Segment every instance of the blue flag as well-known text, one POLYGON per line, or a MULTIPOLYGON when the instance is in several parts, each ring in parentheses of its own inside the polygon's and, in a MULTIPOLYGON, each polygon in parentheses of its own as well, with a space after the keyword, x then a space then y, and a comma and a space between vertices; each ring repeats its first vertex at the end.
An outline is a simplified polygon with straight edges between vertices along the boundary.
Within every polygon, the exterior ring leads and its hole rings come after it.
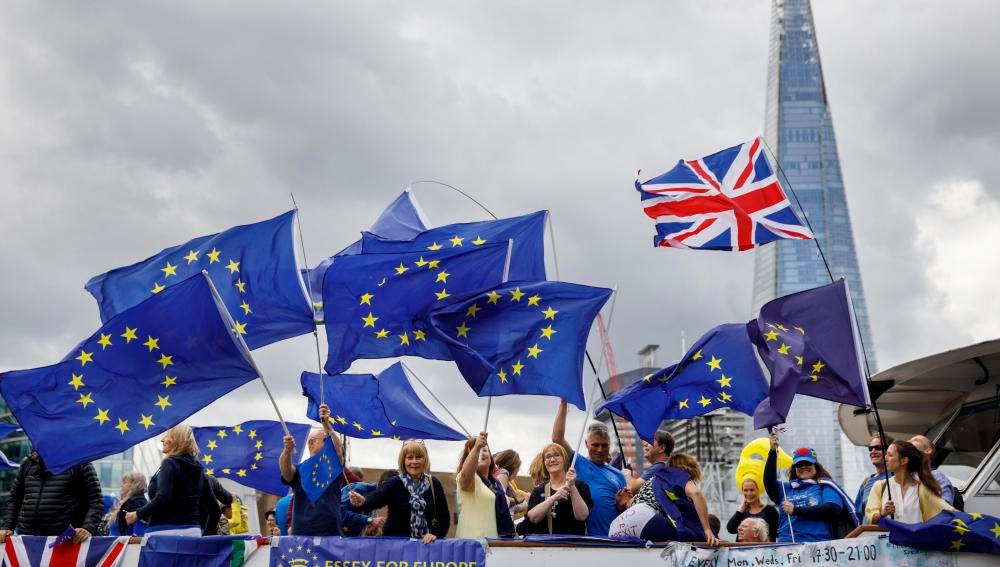
POLYGON ((12 371, 0 374, 0 393, 50 470, 57 473, 84 462, 120 452, 169 429, 208 404, 258 376, 248 352, 232 330, 234 324, 214 294, 208 277, 201 273, 171 287, 112 318, 57 364, 31 370, 12 371))
POLYGON ((269 567, 348 567, 352 566, 385 567, 480 567, 494 566, 486 560, 486 547, 481 540, 463 539, 439 539, 426 546, 421 540, 401 537, 324 537, 318 538, 293 535, 272 539, 269 567))
POLYGON ((324 316, 328 345, 328 357, 324 369, 330 375, 344 372, 355 359, 385 358, 407 355, 449 361, 451 357, 445 345, 430 335, 426 320, 427 313, 434 305, 450 303, 456 296, 501 283, 508 252, 507 242, 501 244, 432 251, 357 255, 338 258, 327 274, 324 283, 324 316))
POLYGON ((391 240, 368 233, 363 234, 362 249, 365 254, 376 253, 418 251, 430 252, 460 248, 464 249, 499 243, 506 245, 508 240, 513 240, 513 247, 510 261, 509 280, 541 281, 546 279, 544 261, 544 233, 547 211, 539 211, 528 215, 496 220, 446 225, 425 231, 410 240, 391 240))
MULTIPOLYGON (((467 436, 446 425, 427 408, 412 388, 401 364, 397 362, 375 376, 370 374, 344 374, 325 377, 323 381, 324 399, 331 411, 330 422, 334 429, 343 434, 358 438, 366 438, 466 440, 467 436)), ((303 372, 301 379, 303 393, 308 399, 307 417, 318 421, 320 378, 316 373, 303 372)))
POLYGON ((343 472, 343 465, 334 445, 332 437, 326 437, 321 450, 317 453, 301 463, 298 468, 302 488, 311 502, 315 503, 330 486, 336 482, 343 472))
MULTIPOLYGON (((401 193, 390 205, 385 208, 373 225, 369 229, 369 233, 382 238, 394 240, 409 240, 428 229, 429 224, 409 187, 401 193)), ((312 295, 313 305, 322 310, 322 293, 324 277, 331 264, 340 256, 361 254, 362 241, 359 239, 335 255, 324 259, 314 268, 310 270, 303 270, 303 277, 307 278, 312 295)))
POLYGON ((866 408, 870 403, 860 352, 855 320, 846 280, 841 279, 831 284, 781 297, 762 305, 759 317, 747 323, 747 331, 771 374, 769 394, 754 413, 754 428, 758 429, 784 423, 796 393, 866 408))
POLYGON ((515 394, 555 395, 585 410, 582 382, 584 351, 592 322, 610 295, 612 290, 561 282, 512 282, 486 292, 478 292, 452 304, 431 311, 431 324, 435 333, 449 348, 463 377, 479 396, 497 396, 515 394))
POLYGON ((650 442, 664 419, 690 419, 723 407, 751 415, 766 395, 768 386, 743 324, 725 324, 713 328, 696 342, 678 364, 648 375, 609 397, 596 411, 608 410, 630 421, 641 438, 650 442))
POLYGON ((264 543, 263 539, 253 535, 199 537, 160 535, 144 540, 139 553, 138 567, 235 567, 245 565, 252 554, 264 543))
POLYGON ((947 510, 941 512, 926 522, 911 524, 904 523, 888 518, 883 518, 878 522, 879 526, 889 530, 889 539, 892 544, 926 550, 960 552, 970 552, 1000 555, 1000 518, 978 513, 967 513, 947 510))
POLYGON ((169 248, 141 262, 93 277, 85 286, 98 302, 103 323, 117 314, 203 270, 207 271, 235 322, 235 327, 251 349, 310 332, 315 328, 312 312, 296 263, 293 235, 295 212, 291 211, 267 221, 231 228, 221 233, 200 237, 180 245, 169 248))
MULTIPOLYGON (((281 482, 278 460, 283 448, 284 431, 279 422, 268 420, 253 420, 230 426, 194 427, 193 431, 200 451, 199 457, 207 474, 222 478, 227 478, 241 485, 257 489, 270 494, 285 495, 289 488, 281 482)), ((311 427, 307 424, 287 423, 288 428, 298 447, 304 448, 311 427)), ((301 453, 301 449, 293 456, 296 463, 301 453)))

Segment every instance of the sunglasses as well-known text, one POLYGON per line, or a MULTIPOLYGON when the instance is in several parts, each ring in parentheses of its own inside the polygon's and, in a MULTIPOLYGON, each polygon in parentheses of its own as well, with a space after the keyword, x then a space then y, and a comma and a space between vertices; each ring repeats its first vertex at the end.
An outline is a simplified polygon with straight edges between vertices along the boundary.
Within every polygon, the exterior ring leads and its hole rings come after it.
POLYGON ((815 463, 805 462, 798 462, 793 465, 793 468, 797 469, 804 468, 813 467, 815 463))
POLYGON ((887 448, 886 446, 882 445, 873 445, 867 447, 869 452, 876 451, 882 451, 884 452, 887 448))

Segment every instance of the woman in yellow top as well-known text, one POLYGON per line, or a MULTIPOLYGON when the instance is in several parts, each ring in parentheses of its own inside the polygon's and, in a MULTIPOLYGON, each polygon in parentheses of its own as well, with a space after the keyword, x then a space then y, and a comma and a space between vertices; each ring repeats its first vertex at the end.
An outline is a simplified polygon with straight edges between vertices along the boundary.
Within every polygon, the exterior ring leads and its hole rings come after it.
POLYGON ((928 520, 944 510, 954 510, 951 506, 941 498, 941 489, 931 472, 929 465, 923 454, 911 443, 904 441, 896 441, 891 444, 885 456, 886 469, 894 475, 888 482, 888 489, 892 498, 888 499, 886 479, 878 480, 873 486, 866 506, 865 515, 871 524, 884 517, 893 516, 895 520, 905 523, 920 523, 928 520))
POLYGON ((465 444, 459 464, 457 479, 457 496, 459 512, 455 538, 478 539, 486 537, 511 537, 515 535, 513 523, 502 485, 493 476, 495 465, 487 443, 487 433, 481 432, 477 437, 469 439, 465 444))

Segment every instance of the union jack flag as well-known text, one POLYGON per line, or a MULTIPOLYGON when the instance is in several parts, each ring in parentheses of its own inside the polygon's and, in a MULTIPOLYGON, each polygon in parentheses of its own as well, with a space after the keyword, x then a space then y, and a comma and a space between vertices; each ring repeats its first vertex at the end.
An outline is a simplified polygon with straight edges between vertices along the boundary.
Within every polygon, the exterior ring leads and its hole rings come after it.
POLYGON ((743 251, 780 239, 812 239, 813 235, 798 218, 763 152, 763 141, 758 138, 696 160, 682 160, 670 171, 644 182, 636 181, 636 188, 640 193, 645 213, 656 221, 657 234, 654 238, 654 246, 697 249, 743 251))

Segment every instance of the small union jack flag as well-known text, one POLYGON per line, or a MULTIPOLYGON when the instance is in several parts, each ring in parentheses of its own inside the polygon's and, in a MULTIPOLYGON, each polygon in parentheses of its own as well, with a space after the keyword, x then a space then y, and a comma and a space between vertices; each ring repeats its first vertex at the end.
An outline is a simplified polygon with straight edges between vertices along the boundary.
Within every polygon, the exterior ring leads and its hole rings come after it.
POLYGON ((657 222, 654 246, 697 249, 743 251, 780 239, 812 239, 813 235, 798 218, 763 152, 763 140, 758 138, 696 160, 682 160, 670 171, 644 182, 636 181, 645 213, 657 222))

